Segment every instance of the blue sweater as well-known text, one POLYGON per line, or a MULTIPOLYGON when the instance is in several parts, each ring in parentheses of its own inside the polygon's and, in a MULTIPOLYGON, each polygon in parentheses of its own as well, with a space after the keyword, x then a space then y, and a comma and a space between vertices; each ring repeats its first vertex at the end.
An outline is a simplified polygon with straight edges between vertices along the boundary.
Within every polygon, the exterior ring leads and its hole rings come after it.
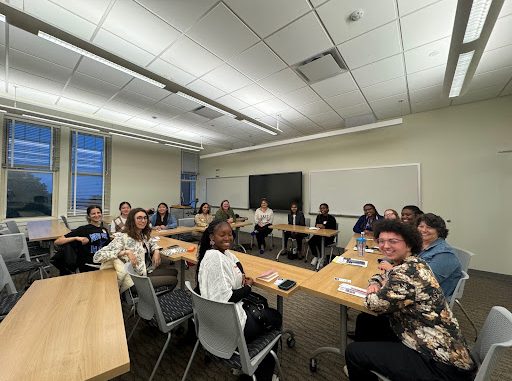
MULTIPOLYGON (((175 216, 170 213, 169 212, 167 222, 166 229, 172 229, 177 227, 177 222, 175 216)), ((158 212, 155 212, 154 214, 150 216, 150 223, 154 228, 156 223, 158 212)))
POLYGON ((445 297, 449 298, 453 293, 456 286, 459 280, 462 276, 460 263, 451 246, 443 238, 439 238, 426 249, 421 252, 418 256, 428 263, 440 285, 443 290, 445 297))
POLYGON ((378 214, 376 214, 371 222, 368 221, 368 217, 365 215, 360 216, 353 228, 354 233, 360 233, 366 230, 371 231, 373 230, 373 224, 377 221, 383 219, 384 217, 378 214))

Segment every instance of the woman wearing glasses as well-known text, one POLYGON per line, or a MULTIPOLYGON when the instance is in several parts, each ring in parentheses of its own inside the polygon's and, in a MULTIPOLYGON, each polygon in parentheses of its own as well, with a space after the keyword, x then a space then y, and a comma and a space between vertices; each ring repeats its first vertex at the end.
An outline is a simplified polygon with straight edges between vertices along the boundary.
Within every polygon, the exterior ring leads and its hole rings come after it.
POLYGON ((121 292, 123 292, 132 286, 133 282, 125 269, 125 263, 131 262, 134 272, 142 276, 149 276, 154 288, 166 286, 172 289, 177 285, 177 270, 172 268, 169 260, 161 258, 159 247, 156 242, 150 238, 151 228, 149 224, 147 211, 141 208, 136 208, 129 211, 123 232, 115 233, 113 241, 107 246, 96 252, 94 256, 94 262, 102 264, 101 269, 112 268, 116 269, 121 292))
POLYGON ((379 380, 371 371, 375 371, 392 380, 473 380, 476 367, 458 324, 449 307, 439 284, 427 263, 417 256, 422 246, 421 237, 413 225, 404 224, 394 220, 383 220, 375 225, 374 234, 381 252, 394 263, 394 267, 382 273, 374 275, 369 281, 365 303, 366 308, 380 315, 376 317, 366 314, 359 314, 356 324, 356 341, 348 346, 345 355, 348 373, 350 380, 379 380))

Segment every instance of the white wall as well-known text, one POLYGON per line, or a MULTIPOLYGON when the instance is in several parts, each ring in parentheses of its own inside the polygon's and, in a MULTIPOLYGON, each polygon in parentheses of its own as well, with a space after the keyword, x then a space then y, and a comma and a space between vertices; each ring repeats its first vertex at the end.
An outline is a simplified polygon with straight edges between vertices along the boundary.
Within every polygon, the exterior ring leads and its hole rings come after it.
MULTIPOLYGON (((423 211, 437 213, 449 221, 448 225, 450 232, 448 240, 451 244, 468 249, 479 255, 472 260, 471 268, 512 275, 512 239, 509 217, 512 211, 512 154, 497 154, 498 149, 512 148, 512 96, 405 116, 403 125, 325 139, 200 160, 200 175, 206 177, 243 175, 295 171, 302 171, 306 174, 313 170, 388 165, 416 162, 421 164, 423 211)), ((341 227, 340 244, 344 247, 351 234, 355 218, 336 217, 341 227)), ((303 189, 304 210, 309 211, 308 176, 304 176, 303 189)), ((278 214, 275 222, 285 222, 286 214, 278 214)), ((252 217, 252 211, 239 211, 239 214, 252 217)), ((343 184, 340 184, 339 197, 343 197, 343 184)), ((388 206, 377 206, 381 213, 388 206)))

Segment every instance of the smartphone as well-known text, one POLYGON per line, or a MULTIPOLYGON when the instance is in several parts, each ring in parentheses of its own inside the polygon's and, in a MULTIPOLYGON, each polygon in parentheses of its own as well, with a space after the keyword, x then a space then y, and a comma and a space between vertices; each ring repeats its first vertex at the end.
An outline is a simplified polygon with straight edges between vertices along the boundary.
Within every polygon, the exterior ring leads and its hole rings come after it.
POLYGON ((296 282, 292 280, 287 279, 278 286, 279 288, 284 290, 288 290, 292 288, 296 285, 296 282))

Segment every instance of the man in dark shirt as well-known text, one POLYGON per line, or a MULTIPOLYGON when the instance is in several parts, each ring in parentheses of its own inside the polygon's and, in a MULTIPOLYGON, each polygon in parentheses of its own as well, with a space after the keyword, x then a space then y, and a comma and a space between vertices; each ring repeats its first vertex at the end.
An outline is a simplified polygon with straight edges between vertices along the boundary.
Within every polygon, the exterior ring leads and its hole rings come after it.
MULTIPOLYGON (((317 215, 316 219, 315 226, 320 229, 330 229, 335 230, 337 225, 335 218, 329 214, 329 206, 325 203, 320 204, 320 214, 317 215)), ((314 257, 311 263, 312 266, 316 266, 318 261, 321 256, 321 252, 322 236, 315 235, 309 240, 308 244, 314 257)), ((334 242, 334 237, 325 237, 325 245, 328 245, 334 242)), ((320 264, 321 267, 324 264, 320 264)))

